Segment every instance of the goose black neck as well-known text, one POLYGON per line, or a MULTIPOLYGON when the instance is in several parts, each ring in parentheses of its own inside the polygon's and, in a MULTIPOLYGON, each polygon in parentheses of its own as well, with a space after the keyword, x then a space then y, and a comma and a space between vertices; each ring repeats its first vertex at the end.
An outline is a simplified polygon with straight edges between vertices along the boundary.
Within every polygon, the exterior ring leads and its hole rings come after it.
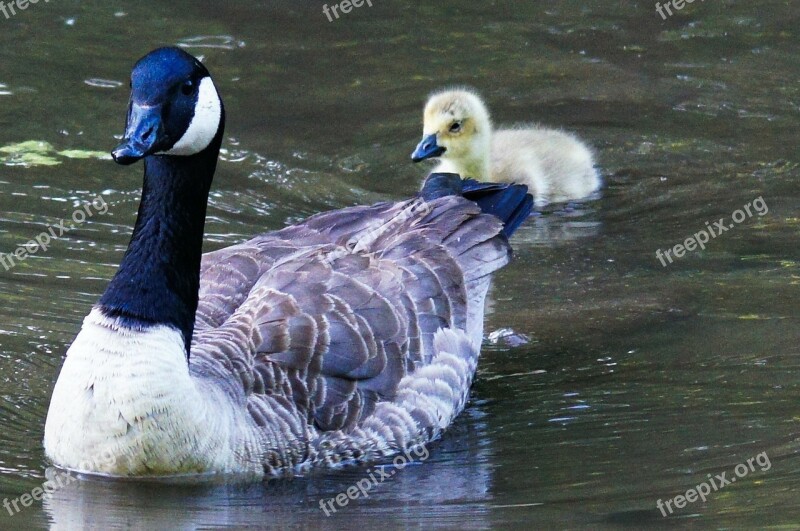
POLYGON ((119 269, 99 302, 101 311, 107 316, 119 319, 124 326, 140 329, 163 325, 174 327, 183 334, 188 358, 198 302, 199 280, 203 238, 208 196, 216 165, 222 135, 221 130, 214 141, 201 153, 191 156, 150 156, 145 159, 145 173, 142 197, 132 238, 119 269))

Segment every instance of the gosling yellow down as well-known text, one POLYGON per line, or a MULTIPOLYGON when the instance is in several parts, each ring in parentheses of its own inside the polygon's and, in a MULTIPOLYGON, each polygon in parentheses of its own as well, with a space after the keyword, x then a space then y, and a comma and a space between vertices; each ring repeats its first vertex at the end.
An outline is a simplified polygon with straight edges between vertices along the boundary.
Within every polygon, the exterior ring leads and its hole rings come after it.
POLYGON ((594 157, 591 149, 574 135, 562 131, 533 126, 494 131, 488 109, 478 94, 468 89, 450 89, 432 94, 424 110, 423 138, 412 155, 413 162, 434 158, 440 159, 434 172, 448 172, 481 181, 518 183, 527 185, 538 206, 554 203, 585 199, 600 187, 601 180, 594 166, 594 157))

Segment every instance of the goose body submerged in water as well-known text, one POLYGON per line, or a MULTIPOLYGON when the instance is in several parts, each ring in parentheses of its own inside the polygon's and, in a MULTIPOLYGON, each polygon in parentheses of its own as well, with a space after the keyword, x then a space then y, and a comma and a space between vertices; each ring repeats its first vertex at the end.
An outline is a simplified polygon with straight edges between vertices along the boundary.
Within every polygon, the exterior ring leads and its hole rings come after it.
POLYGON ((477 363, 483 328, 484 299, 491 275, 510 260, 508 237, 529 214, 532 202, 525 186, 472 183, 468 188, 454 175, 431 175, 419 196, 403 202, 354 207, 317 215, 297 224, 203 256, 201 249, 208 196, 223 135, 225 111, 209 72, 197 59, 177 48, 161 48, 146 55, 133 67, 126 133, 112 157, 123 166, 144 159, 144 185, 134 232, 119 269, 69 349, 52 395, 44 433, 45 452, 55 465, 76 471, 126 477, 210 474, 283 475, 385 457, 436 438, 464 407, 477 363))
POLYGON ((439 163, 433 172, 449 172, 480 181, 519 183, 527 185, 535 198, 537 206, 554 203, 584 199, 600 187, 601 181, 595 168, 592 151, 575 136, 562 131, 539 127, 523 127, 494 131, 488 109, 480 97, 475 92, 465 89, 449 89, 434 94, 429 98, 424 111, 423 138, 412 155, 415 162, 438 157, 439 163))

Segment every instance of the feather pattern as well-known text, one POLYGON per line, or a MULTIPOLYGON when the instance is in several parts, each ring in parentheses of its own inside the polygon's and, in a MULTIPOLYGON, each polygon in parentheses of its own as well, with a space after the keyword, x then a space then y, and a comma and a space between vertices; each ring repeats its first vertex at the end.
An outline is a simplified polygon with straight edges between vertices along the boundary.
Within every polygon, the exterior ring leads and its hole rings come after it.
POLYGON ((298 474, 313 468, 368 461, 393 454, 437 437, 464 407, 477 362, 483 329, 484 299, 492 273, 510 261, 510 250, 502 219, 461 195, 447 195, 426 201, 420 197, 408 201, 350 208, 314 216, 298 224, 201 257, 198 299, 188 369, 181 373, 183 333, 170 326, 135 325, 95 309, 71 348, 53 394, 45 441, 49 456, 64 467, 79 469, 83 457, 109 451, 120 457, 112 467, 98 471, 115 475, 217 472, 268 475, 298 474), (171 385, 162 382, 166 371, 171 385))
POLYGON ((509 250, 499 218, 481 213, 478 205, 451 195, 425 204, 419 200, 347 209, 315 216, 300 224, 202 257, 200 294, 191 362, 197 374, 233 374, 257 426, 274 425, 277 416, 284 419, 278 445, 307 444, 306 451, 294 453, 279 449, 272 462, 263 464, 269 474, 322 463, 329 465, 387 455, 436 436, 463 407, 477 360, 479 343, 467 335, 469 314, 483 314, 482 295, 469 293, 469 284, 486 277, 509 260, 509 250))
POLYGON ((531 209, 526 186, 465 184, 456 175, 433 175, 414 200, 355 207, 315 215, 302 222, 225 249, 201 254, 207 201, 224 133, 225 111, 208 71, 198 60, 178 48, 159 48, 141 59, 134 68, 126 133, 112 157, 122 165, 145 159, 142 199, 130 244, 115 275, 69 349, 53 392, 44 433, 45 452, 56 465, 73 470, 117 476, 154 476, 233 473, 253 476, 298 474, 313 468, 377 459, 436 438, 464 407, 477 363, 482 336, 484 299, 492 273, 509 261, 508 237, 531 209), (97 462, 101 454, 115 458, 97 462))

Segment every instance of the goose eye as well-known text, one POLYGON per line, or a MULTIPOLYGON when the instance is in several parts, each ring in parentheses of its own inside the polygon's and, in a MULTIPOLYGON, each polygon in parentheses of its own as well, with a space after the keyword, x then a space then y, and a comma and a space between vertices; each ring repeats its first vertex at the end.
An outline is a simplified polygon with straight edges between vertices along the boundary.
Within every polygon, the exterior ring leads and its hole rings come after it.
POLYGON ((193 94, 195 85, 193 81, 189 80, 182 85, 181 90, 184 95, 188 96, 192 94, 193 94))
POLYGON ((449 131, 452 133, 457 133, 461 131, 462 126, 462 122, 458 121, 459 122, 455 122, 450 126, 449 131))

